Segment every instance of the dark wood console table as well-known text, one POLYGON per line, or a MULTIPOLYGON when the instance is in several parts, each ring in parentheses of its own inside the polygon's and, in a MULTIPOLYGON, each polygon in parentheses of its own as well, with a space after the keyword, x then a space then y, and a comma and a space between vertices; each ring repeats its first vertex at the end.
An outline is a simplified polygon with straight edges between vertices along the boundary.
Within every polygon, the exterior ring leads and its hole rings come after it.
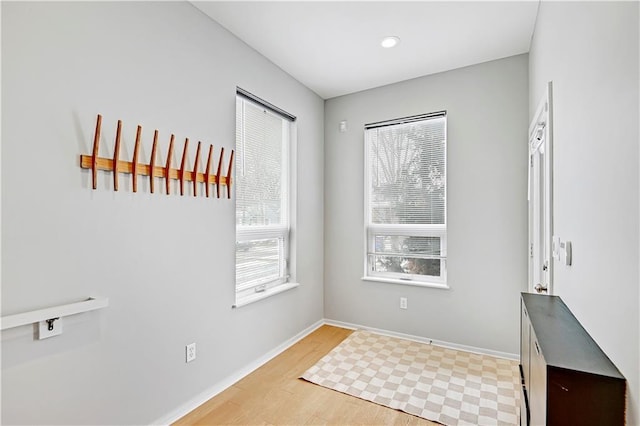
POLYGON ((521 337, 520 370, 523 385, 521 397, 521 425, 625 425, 625 402, 626 382, 624 377, 584 329, 559 297, 522 293, 521 302, 521 337))

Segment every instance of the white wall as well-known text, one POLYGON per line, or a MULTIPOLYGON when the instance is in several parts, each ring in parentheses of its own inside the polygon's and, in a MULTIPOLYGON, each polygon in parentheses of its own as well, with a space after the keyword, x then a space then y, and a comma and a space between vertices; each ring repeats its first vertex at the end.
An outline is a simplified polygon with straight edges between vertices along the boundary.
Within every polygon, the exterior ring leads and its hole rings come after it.
POLYGON ((555 293, 561 297, 593 338, 628 379, 627 424, 634 425, 640 424, 639 289, 639 135, 639 41, 639 10, 637 2, 541 2, 530 54, 530 112, 531 116, 548 80, 553 82, 554 156, 554 225, 557 236, 573 242, 573 266, 567 267, 556 263, 554 270, 555 293))
POLYGON ((2 316, 81 299, 94 294, 109 297, 111 306, 101 311, 67 318, 62 336, 34 342, 30 325, 2 333, 2 424, 144 424, 154 421, 321 319, 323 314, 323 100, 187 3, 160 2, 46 3, 2 2, 2 316), (159 159, 166 159, 169 133, 177 134, 174 164, 179 163, 184 137, 191 137, 190 164, 194 161, 197 140, 230 150, 235 144, 235 92, 236 84, 298 116, 298 155, 299 177, 297 247, 299 288, 236 310, 231 309, 234 299, 234 201, 177 195, 166 196, 158 179, 158 194, 150 194, 147 178, 141 178, 139 193, 133 194, 128 177, 120 176, 121 191, 113 192, 110 173, 100 172, 97 192, 90 189, 90 172, 79 169, 79 154, 90 154, 96 114, 104 114, 101 156, 111 156, 117 119, 124 120, 122 157, 131 160, 136 124, 143 125, 142 159, 148 162, 154 128, 160 129, 159 159), (197 342, 198 360, 187 365, 184 361, 185 343, 197 342))
POLYGON ((527 273, 527 101, 528 55, 517 56, 407 81, 328 100, 325 109, 325 316, 331 319, 517 355, 519 340, 519 292, 526 289, 527 273), (448 290, 363 281, 363 125, 367 123, 447 109, 448 117, 448 290), (399 310, 399 296, 408 297, 408 310, 399 310), (347 119, 349 131, 340 134, 337 124, 347 119))

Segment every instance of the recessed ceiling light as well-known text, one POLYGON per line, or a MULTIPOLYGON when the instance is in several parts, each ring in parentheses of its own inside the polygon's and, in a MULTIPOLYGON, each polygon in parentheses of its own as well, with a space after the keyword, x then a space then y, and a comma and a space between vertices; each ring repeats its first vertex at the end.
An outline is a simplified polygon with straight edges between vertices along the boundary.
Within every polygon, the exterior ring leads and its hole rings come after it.
POLYGON ((396 36, 388 36, 382 39, 381 46, 385 48, 391 48, 397 45, 400 41, 400 39, 396 36))

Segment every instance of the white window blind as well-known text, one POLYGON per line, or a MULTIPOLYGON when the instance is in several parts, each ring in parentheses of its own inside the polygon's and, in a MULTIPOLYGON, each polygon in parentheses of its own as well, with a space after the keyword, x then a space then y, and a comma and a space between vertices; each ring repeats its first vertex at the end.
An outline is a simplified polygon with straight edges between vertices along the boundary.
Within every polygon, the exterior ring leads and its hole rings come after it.
POLYGON ((365 125, 366 173, 366 262, 365 276, 425 282, 446 283, 446 113, 438 113, 365 125))
POLYGON ((237 154, 236 183, 236 302, 270 288, 286 282, 288 278, 287 266, 289 239, 289 161, 290 120, 267 106, 251 100, 239 93, 236 99, 236 150, 237 154))

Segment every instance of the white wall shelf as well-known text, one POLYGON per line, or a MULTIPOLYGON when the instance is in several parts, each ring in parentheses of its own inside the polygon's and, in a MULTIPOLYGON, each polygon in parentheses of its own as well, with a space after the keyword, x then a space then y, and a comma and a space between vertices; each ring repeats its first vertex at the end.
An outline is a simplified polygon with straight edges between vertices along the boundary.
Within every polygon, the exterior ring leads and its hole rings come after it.
POLYGON ((108 306, 108 298, 95 298, 91 297, 86 300, 79 302, 51 307, 2 317, 0 321, 1 326, 0 330, 4 330, 25 325, 36 323, 56 318, 61 318, 67 316, 104 308, 108 306))

